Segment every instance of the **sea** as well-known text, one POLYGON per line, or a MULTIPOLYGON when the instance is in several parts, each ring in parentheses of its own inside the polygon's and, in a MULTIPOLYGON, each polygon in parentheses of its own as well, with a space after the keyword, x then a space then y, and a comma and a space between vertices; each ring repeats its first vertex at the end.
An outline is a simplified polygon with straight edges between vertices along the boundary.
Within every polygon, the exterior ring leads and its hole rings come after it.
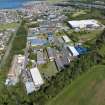
MULTIPOLYGON (((33 0, 0 0, 0 9, 13 9, 13 8, 21 8, 23 6, 23 4, 28 3, 28 2, 32 2, 33 0)), ((35 1, 35 0, 34 0, 35 1)))

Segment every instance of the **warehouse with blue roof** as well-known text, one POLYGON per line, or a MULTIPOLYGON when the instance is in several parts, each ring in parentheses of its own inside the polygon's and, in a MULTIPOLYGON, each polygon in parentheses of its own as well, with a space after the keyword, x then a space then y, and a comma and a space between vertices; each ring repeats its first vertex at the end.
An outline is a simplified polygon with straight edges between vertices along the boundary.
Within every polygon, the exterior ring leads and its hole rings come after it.
POLYGON ((47 40, 45 39, 39 39, 35 38, 37 39, 32 39, 29 41, 32 47, 33 45, 33 47, 36 46, 42 46, 47 44, 47 40))
POLYGON ((77 45, 79 46, 75 46, 75 48, 79 54, 85 54, 87 52, 87 48, 81 47, 83 46, 77 45))

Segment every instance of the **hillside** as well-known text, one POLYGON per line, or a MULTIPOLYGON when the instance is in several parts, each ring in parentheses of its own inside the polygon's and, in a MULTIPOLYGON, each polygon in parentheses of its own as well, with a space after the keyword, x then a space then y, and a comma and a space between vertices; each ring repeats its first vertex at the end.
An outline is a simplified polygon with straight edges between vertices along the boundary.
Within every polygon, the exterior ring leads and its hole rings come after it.
POLYGON ((75 80, 74 81, 72 84, 67 87, 63 89, 63 91, 52 100, 51 101, 48 105, 105 105, 105 66, 100 65, 98 66, 92 67, 89 71, 85 73, 77 79, 75 80))

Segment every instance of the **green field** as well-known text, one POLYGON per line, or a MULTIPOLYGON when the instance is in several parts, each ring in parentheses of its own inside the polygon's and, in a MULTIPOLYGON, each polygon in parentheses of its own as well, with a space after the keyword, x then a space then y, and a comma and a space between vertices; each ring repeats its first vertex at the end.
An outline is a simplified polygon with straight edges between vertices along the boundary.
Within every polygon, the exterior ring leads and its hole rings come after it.
POLYGON ((94 39, 99 35, 101 34, 103 30, 101 29, 95 29, 97 30, 87 31, 76 32, 72 33, 72 34, 79 39, 80 42, 84 42, 94 39))
POLYGON ((55 3, 63 1, 64 0, 46 0, 50 3, 55 3))
POLYGON ((86 14, 87 12, 83 10, 79 11, 78 11, 73 14, 72 13, 72 17, 75 17, 86 14))
POLYGON ((18 23, 9 23, 5 24, 0 24, 0 30, 2 30, 10 28, 15 28, 20 24, 18 23))
POLYGON ((41 73, 43 73, 47 76, 51 76, 56 74, 57 73, 57 69, 54 62, 48 62, 47 64, 41 65, 38 66, 41 73))
POLYGON ((89 71, 84 74, 76 79, 77 80, 73 80, 75 81, 67 87, 62 90, 62 92, 50 101, 48 105, 105 105, 105 66, 100 65, 98 66, 92 67, 89 71))

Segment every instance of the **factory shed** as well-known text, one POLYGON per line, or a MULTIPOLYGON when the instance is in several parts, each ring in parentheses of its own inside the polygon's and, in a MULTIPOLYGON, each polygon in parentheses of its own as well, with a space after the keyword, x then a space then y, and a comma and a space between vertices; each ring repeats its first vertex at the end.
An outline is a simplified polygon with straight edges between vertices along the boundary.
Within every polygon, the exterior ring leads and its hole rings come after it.
POLYGON ((60 57, 56 57, 55 62, 55 63, 59 72, 60 71, 64 69, 65 69, 64 65, 60 57))
POLYGON ((75 48, 74 46, 69 46, 67 47, 72 56, 76 57, 76 56, 80 55, 79 54, 75 48))
POLYGON ((63 39, 65 43, 71 42, 70 41, 70 40, 68 36, 66 35, 65 35, 61 37, 63 38, 63 39))
POLYGON ((34 84, 36 89, 39 89, 42 84, 43 86, 44 82, 39 71, 37 67, 31 69, 30 70, 34 84))
POLYGON ((69 66, 69 61, 67 57, 66 56, 62 56, 61 59, 64 66, 65 67, 69 66))
POLYGON ((13 59, 10 70, 9 69, 8 75, 6 80, 5 85, 14 85, 19 81, 19 77, 21 73, 22 68, 24 64, 25 56, 21 55, 14 55, 13 59))
POLYGON ((49 47, 47 49, 48 56, 51 62, 52 61, 53 61, 55 57, 54 54, 54 49, 49 47))
POLYGON ((78 52, 80 54, 85 54, 87 52, 87 48, 81 47, 83 46, 75 46, 75 48, 78 52))
POLYGON ((50 43, 54 42, 54 38, 51 32, 47 33, 48 35, 48 39, 49 43, 50 43))
POLYGON ((31 38, 30 43, 32 47, 37 46, 42 46, 46 44, 47 44, 47 40, 45 39, 41 39, 35 38, 37 39, 32 39, 31 38))
POLYGON ((28 94, 29 94, 35 91, 35 87, 33 82, 31 82, 27 81, 26 83, 25 81, 25 85, 27 93, 28 94))
POLYGON ((46 59, 44 53, 42 49, 41 48, 38 52, 37 50, 37 64, 45 64, 46 63, 46 59))
POLYGON ((73 28, 81 28, 79 29, 86 28, 95 28, 100 27, 99 23, 97 23, 99 22, 93 19, 89 19, 87 20, 78 20, 68 21, 69 25, 73 28))

